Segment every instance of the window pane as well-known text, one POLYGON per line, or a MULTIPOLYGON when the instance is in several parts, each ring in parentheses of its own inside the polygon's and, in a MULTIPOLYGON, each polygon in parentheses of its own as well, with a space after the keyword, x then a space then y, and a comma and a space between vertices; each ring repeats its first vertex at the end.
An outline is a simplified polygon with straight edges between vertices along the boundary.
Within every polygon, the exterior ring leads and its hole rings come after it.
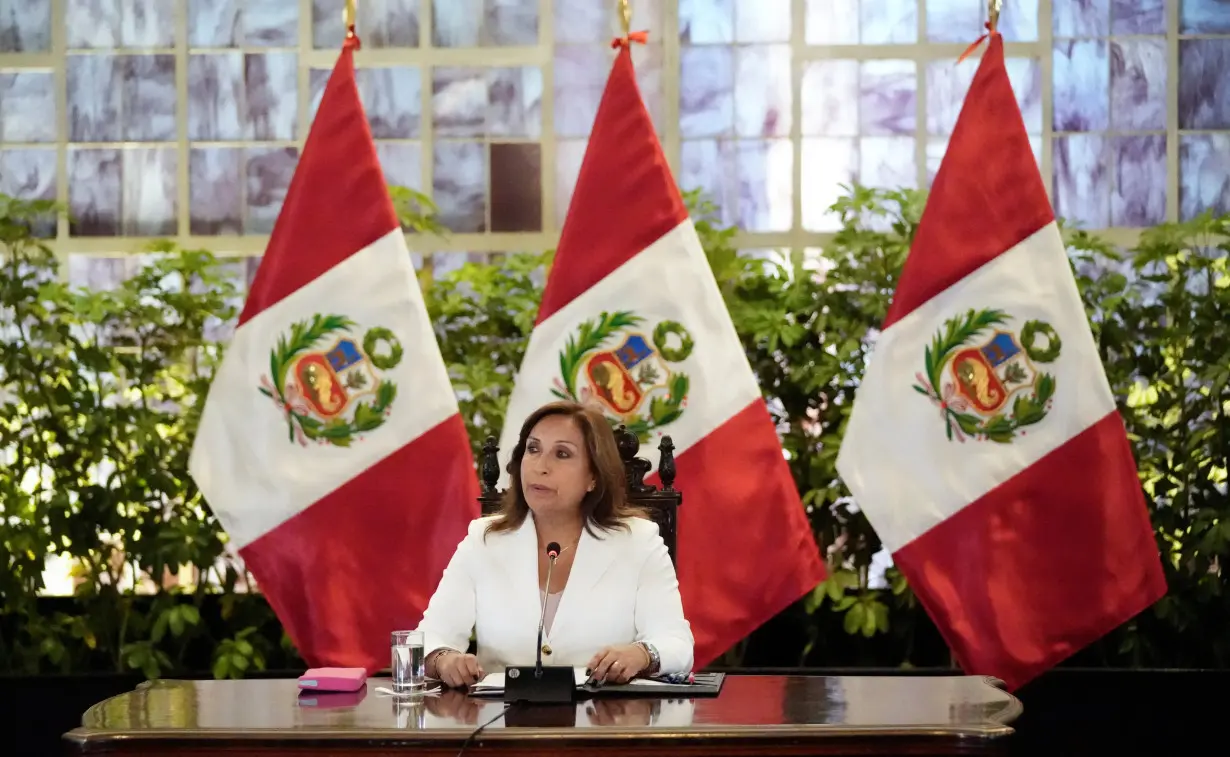
POLYGON ((487 119, 488 133, 492 135, 531 138, 538 138, 542 132, 541 111, 543 80, 541 68, 531 66, 487 69, 488 108, 487 119))
MULTIPOLYGON (((0 150, 0 193, 26 200, 55 200, 57 187, 56 174, 56 149, 51 147, 17 148, 0 150)), ((33 224, 32 229, 35 235, 41 238, 55 237, 57 220, 52 216, 33 224)))
POLYGON ((737 147, 740 197, 738 224, 741 229, 752 232, 788 231, 793 225, 793 143, 786 139, 767 140, 740 140, 737 147))
POLYGON ((51 0, 7 0, 5 5, 9 12, 0 12, 0 53, 28 53, 49 51, 51 46, 51 0))
POLYGON ((738 179, 738 166, 734 140, 726 139, 692 140, 682 142, 680 168, 677 181, 684 192, 700 189, 717 208, 721 224, 732 225, 738 221, 740 191, 738 179))
POLYGON ((189 216, 190 233, 196 235, 235 235, 243 233, 244 174, 243 169, 244 149, 233 147, 191 148, 189 164, 189 216))
POLYGON ((1055 131, 1072 132, 1103 130, 1109 128, 1109 49, 1105 40, 1057 41, 1054 46, 1053 65, 1053 127, 1055 131))
MULTIPOLYGON (((1167 0, 1111 0, 1111 29, 1113 34, 1120 35, 1166 34, 1166 12, 1167 0)), ((1186 8, 1197 4, 1189 1, 1181 3, 1186 8)), ((1183 0, 1169 0, 1173 2, 1183 0)))
POLYGON ((356 70, 356 77, 360 96, 374 139, 411 138, 420 135, 421 105, 421 70, 415 66, 383 66, 356 70))
POLYGON ((1210 134, 1206 135, 1186 135, 1180 138, 1180 216, 1182 220, 1189 220, 1209 208, 1218 213, 1230 213, 1230 134, 1210 134))
MULTIPOLYGON (((1230 13, 1227 8, 1225 0, 1170 0, 1174 2, 1180 2, 1180 29, 1181 33, 1206 34, 1219 34, 1230 33, 1230 13)), ((1154 3, 1160 0, 1149 0, 1154 3)))
POLYGON ((734 42, 734 12, 735 0, 679 0, 678 6, 680 38, 684 44, 715 44, 734 42))
POLYGON ((487 227, 486 216, 487 157, 485 144, 478 142, 449 142, 436 142, 433 152, 433 198, 439 210, 439 221, 452 231, 460 233, 485 231, 487 227))
POLYGON ((734 127, 734 47, 714 46, 683 47, 681 51, 680 70, 680 133, 683 138, 732 135, 734 127))
POLYGON ((247 110, 247 122, 245 126, 245 136, 250 139, 263 140, 287 140, 297 138, 298 83, 297 56, 295 52, 280 52, 245 54, 245 83, 247 110))
MULTIPOLYGON (((538 0, 486 0, 484 23, 484 33, 482 41, 484 45, 528 46, 537 44, 539 39, 538 0)), ((446 0, 451 4, 457 0, 446 0)))
POLYGON ((1165 222, 1167 192, 1166 139, 1164 135, 1116 137, 1112 138, 1112 151, 1115 161, 1116 190, 1111 199, 1111 225, 1121 227, 1145 227, 1165 222))
POLYGON ((21 142, 51 142, 56 139, 55 96, 54 77, 53 72, 27 70, 10 73, 0 73, 0 142, 14 143, 21 142))
POLYGON ((1194 39, 1179 41, 1179 126, 1183 129, 1230 129, 1230 61, 1230 39, 1194 39))
POLYGON ((737 42, 751 43, 790 42, 792 21, 791 10, 792 0, 735 0, 735 38, 737 42))
POLYGON ((863 185, 887 189, 893 189, 901 187, 916 187, 918 183, 917 176, 916 143, 914 137, 867 137, 861 139, 859 145, 859 180, 863 185))
POLYGON ((1052 0, 1052 30, 1055 38, 1094 38, 1107 36, 1110 28, 1110 0, 1052 0))
POLYGON ((813 138, 802 140, 802 186, 801 190, 802 212, 802 225, 807 231, 829 232, 838 230, 841 226, 839 217, 827 210, 845 191, 840 185, 849 186, 858 177, 859 158, 858 143, 856 138, 813 138))
POLYGON ((971 43, 983 33, 986 19, 987 0, 926 0, 927 40, 937 42, 966 42, 971 43))
POLYGON ((122 151, 122 174, 123 186, 121 234, 128 236, 164 236, 177 234, 178 190, 178 150, 173 147, 129 148, 122 151))
POLYGON ((791 128, 792 117, 791 48, 786 45, 761 45, 736 48, 735 126, 738 136, 755 137, 789 136, 791 128))
POLYGON ((1078 226, 1088 229, 1106 228, 1109 224, 1110 210, 1110 170, 1113 160, 1110 141, 1102 135, 1086 134, 1076 134, 1054 138, 1052 143, 1054 204, 1057 215, 1078 226))
POLYGON ((554 130, 557 135, 569 137, 587 136, 591 128, 610 68, 610 59, 605 50, 598 46, 556 46, 554 58, 554 130))
MULTIPOLYGON (((242 35, 241 20, 242 0, 188 0, 187 7, 189 38, 189 45, 193 47, 232 47, 240 44, 242 35)), ((340 24, 340 12, 337 16, 340 24)))
POLYGON ((857 136, 859 132, 859 62, 855 60, 824 60, 806 62, 801 81, 801 130, 803 135, 830 136, 857 136))
POLYGON ((917 87, 916 64, 909 60, 876 60, 863 62, 860 67, 860 133, 866 135, 913 134, 917 122, 916 91, 917 87))
POLYGON ((122 137, 121 118, 123 88, 122 84, 123 74, 122 60, 119 56, 98 54, 94 55, 69 55, 66 62, 67 98, 69 117, 69 139, 76 142, 120 141, 122 137))
POLYGON ((244 231, 249 234, 270 234, 280 212, 292 177, 298 161, 299 151, 294 147, 254 147, 245 149, 246 171, 246 201, 247 217, 244 231))
POLYGON ((124 139, 139 141, 169 141, 177 138, 176 106, 178 94, 175 81, 176 60, 174 54, 138 55, 124 56, 123 102, 124 139))
POLYGON ((1124 130, 1164 129, 1166 125, 1166 39, 1159 37, 1113 40, 1110 44, 1111 75, 1110 80, 1112 104, 1111 111, 1113 127, 1124 130))
POLYGON ((243 45, 253 47, 297 47, 299 39, 299 2, 285 2, 285 0, 243 0, 242 9, 243 45))
POLYGON ((397 186, 411 188, 419 191, 423 190, 422 171, 422 144, 417 142, 394 142, 378 141, 376 145, 377 153, 386 183, 397 186))
POLYGON ((480 137, 486 134, 487 95, 486 74, 484 69, 477 67, 434 67, 432 71, 433 82, 432 113, 433 129, 436 137, 480 137))
POLYGON ((860 0, 807 0, 806 6, 805 37, 806 43, 810 45, 824 45, 855 44, 859 43, 860 11, 861 5, 860 0))
POLYGON ((912 43, 918 41, 918 0, 862 0, 860 16, 860 42, 867 44, 912 43))

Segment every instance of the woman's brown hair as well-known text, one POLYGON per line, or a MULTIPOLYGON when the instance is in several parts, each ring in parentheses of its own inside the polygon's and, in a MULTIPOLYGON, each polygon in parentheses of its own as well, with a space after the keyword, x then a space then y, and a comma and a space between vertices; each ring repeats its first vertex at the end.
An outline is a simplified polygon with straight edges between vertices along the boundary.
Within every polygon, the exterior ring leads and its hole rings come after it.
POLYGON ((594 489, 586 494, 580 505, 586 528, 594 536, 592 525, 607 531, 627 527, 623 519, 630 517, 646 517, 642 511, 628 504, 624 467, 613 430, 603 414, 594 408, 571 401, 556 401, 538 408, 524 422, 507 468, 510 479, 508 488, 503 494, 500 512, 486 528, 486 533, 514 531, 520 527, 530 511, 523 492, 520 468, 526 450, 528 435, 542 419, 554 415, 561 415, 572 419, 581 430, 595 482, 594 489))

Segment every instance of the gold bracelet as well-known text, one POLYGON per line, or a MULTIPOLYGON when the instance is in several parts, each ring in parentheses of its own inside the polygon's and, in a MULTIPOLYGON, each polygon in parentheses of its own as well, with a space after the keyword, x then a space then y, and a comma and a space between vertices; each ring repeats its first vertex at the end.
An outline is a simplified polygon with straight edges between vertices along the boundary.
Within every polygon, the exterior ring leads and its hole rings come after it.
POLYGON ((440 660, 450 652, 458 653, 455 649, 444 647, 440 647, 429 654, 424 661, 424 667, 430 665, 435 669, 435 673, 439 673, 438 665, 440 660))

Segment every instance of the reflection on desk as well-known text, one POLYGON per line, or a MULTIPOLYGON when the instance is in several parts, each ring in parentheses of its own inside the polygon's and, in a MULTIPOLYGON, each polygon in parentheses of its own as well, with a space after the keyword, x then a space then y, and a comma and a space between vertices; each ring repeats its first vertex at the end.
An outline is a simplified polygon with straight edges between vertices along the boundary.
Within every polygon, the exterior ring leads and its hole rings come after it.
MULTIPOLYGON (((950 743, 964 751, 1012 733, 1009 724, 1022 712, 1019 701, 983 677, 728 676, 720 697, 672 700, 662 697, 591 699, 567 705, 518 705, 486 727, 478 737, 485 752, 503 749, 524 750, 529 739, 576 753, 669 744, 671 752, 743 753, 753 746, 758 754, 780 751, 822 753, 854 738, 861 748, 881 742, 889 754, 913 741, 950 743)), ((342 698, 299 694, 294 680, 200 681, 157 681, 96 705, 85 713, 81 727, 66 734, 67 742, 79 753, 197 746, 255 753, 291 753, 303 750, 376 748, 382 743, 454 751, 473 730, 503 712, 506 703, 469 697, 457 690, 436 691, 413 699, 389 697, 376 692, 388 679, 373 678, 359 691, 342 698)))
MULTIPOLYGON (((693 723, 694 700, 619 697, 606 699, 592 699, 567 705, 546 705, 520 706, 510 709, 505 717, 492 722, 485 730, 528 727, 565 728, 608 727, 612 726, 682 728, 693 723)), ((462 691, 450 689, 433 695, 412 699, 390 699, 399 728, 435 729, 463 726, 475 727, 492 719, 506 707, 503 701, 470 697, 462 691)))

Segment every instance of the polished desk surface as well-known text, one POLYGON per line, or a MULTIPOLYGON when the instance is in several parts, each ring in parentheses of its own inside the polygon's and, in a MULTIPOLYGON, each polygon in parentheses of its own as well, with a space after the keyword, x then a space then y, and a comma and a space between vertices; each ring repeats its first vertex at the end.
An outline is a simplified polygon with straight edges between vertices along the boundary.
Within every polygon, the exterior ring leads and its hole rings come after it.
POLYGON ((389 681, 374 677, 354 695, 299 694, 296 681, 284 679, 229 681, 156 681, 92 706, 83 716, 82 725, 64 736, 74 752, 277 753, 329 752, 343 747, 348 751, 454 754, 475 728, 496 717, 467 747, 467 752, 536 753, 619 749, 620 753, 721 754, 953 753, 987 750, 1000 743, 1022 710, 1020 702, 988 678, 972 676, 727 676, 720 696, 694 699, 630 698, 590 699, 563 706, 520 706, 498 718, 505 705, 499 700, 473 698, 452 690, 401 700, 375 691, 389 681))

